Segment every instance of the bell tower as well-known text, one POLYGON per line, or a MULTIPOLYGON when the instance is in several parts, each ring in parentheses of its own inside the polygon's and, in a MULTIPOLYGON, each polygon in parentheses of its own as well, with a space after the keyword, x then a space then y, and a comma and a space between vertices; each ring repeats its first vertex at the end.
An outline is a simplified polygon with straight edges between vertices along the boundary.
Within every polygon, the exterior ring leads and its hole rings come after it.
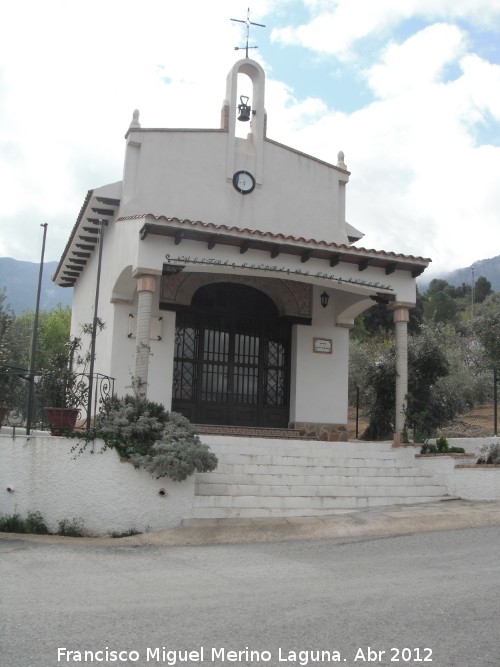
POLYGON ((257 184, 261 185, 263 181, 263 162, 264 142, 266 126, 266 114, 264 105, 265 89, 265 74, 263 69, 256 61, 246 58, 235 63, 228 75, 226 85, 226 94, 221 113, 221 129, 228 130, 226 161, 226 177, 231 180, 236 170, 247 170, 253 173, 257 184), (238 74, 246 74, 250 79, 252 87, 251 97, 242 96, 238 99, 238 74), (249 123, 249 132, 246 138, 236 137, 236 126, 238 122, 249 123))

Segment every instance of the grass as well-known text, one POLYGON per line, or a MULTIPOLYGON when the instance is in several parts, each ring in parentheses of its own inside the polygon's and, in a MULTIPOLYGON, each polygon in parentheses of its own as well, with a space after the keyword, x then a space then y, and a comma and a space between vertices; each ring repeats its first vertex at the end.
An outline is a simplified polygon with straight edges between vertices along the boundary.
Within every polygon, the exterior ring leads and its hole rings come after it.
POLYGON ((6 532, 30 534, 49 534, 49 530, 42 516, 39 512, 29 512, 26 518, 21 517, 17 512, 10 516, 0 516, 0 532, 6 532))
MULTIPOLYGON (((25 534, 51 534, 43 517, 40 512, 28 512, 26 518, 23 518, 18 512, 11 515, 0 515, 0 532, 18 533, 25 534)), ((57 535, 76 537, 82 537, 85 535, 83 525, 83 519, 74 518, 72 520, 64 519, 59 522, 58 527, 57 535)))

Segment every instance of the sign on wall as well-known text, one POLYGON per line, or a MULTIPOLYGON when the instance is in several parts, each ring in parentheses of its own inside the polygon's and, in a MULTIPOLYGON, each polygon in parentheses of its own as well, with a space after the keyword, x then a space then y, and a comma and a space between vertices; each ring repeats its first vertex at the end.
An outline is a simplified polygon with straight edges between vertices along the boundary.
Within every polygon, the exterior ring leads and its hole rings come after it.
POLYGON ((313 338, 313 352, 323 354, 332 354, 333 347, 333 343, 332 339, 318 338, 313 338))

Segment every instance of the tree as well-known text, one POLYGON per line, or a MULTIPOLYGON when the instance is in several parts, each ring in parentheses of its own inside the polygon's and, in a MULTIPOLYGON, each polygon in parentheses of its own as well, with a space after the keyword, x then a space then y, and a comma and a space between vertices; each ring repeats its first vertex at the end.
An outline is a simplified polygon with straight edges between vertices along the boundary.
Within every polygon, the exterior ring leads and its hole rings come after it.
POLYGON ((0 293, 0 404, 10 408, 18 407, 23 402, 25 384, 21 379, 22 374, 17 367, 19 365, 16 353, 17 347, 17 338, 15 328, 16 319, 6 303, 5 293, 0 293))
MULTIPOLYGON (((63 307, 59 305, 53 311, 40 311, 39 318, 37 356, 35 367, 37 371, 46 368, 52 358, 65 351, 65 347, 70 335, 71 310, 69 306, 63 307)), ((27 369, 30 364, 31 346, 34 317, 34 311, 26 311, 14 318, 12 327, 11 358, 13 364, 27 369)))
MULTIPOLYGON (((449 418, 452 411, 449 405, 443 404, 442 395, 436 389, 438 380, 449 373, 450 365, 447 359, 439 332, 434 326, 423 327, 421 334, 410 337, 408 351, 408 371, 409 381, 408 412, 409 420, 412 424, 417 422, 425 433, 430 434, 442 423, 449 418)), ((396 376, 395 347, 393 342, 383 358, 374 359, 368 366, 366 373, 367 397, 369 424, 362 437, 369 440, 393 437, 395 423, 395 392, 396 376)))
POLYGON ((480 276, 475 283, 474 298, 477 303, 481 303, 485 300, 488 295, 492 293, 492 289, 491 284, 484 276, 480 276))
POLYGON ((378 303, 367 309, 363 314, 364 323, 367 332, 371 334, 378 333, 381 329, 387 335, 394 329, 393 318, 393 313, 389 310, 385 304, 378 303))
POLYGON ((433 292, 427 300, 424 307, 424 311, 426 319, 436 322, 448 323, 457 321, 458 307, 456 301, 445 292, 443 291, 433 292))
POLYGON ((474 324, 474 329, 479 340, 484 349, 488 362, 493 366, 500 368, 500 311, 493 314, 477 318, 474 324))
POLYGON ((429 297, 439 292, 446 292, 451 286, 446 280, 442 279, 432 279, 427 289, 426 293, 429 297))
POLYGON ((38 348, 37 368, 41 369, 45 368, 53 356, 60 353, 64 350, 70 336, 71 314, 71 310, 69 306, 63 307, 59 304, 56 309, 49 311, 43 311, 40 315, 39 325, 38 348))

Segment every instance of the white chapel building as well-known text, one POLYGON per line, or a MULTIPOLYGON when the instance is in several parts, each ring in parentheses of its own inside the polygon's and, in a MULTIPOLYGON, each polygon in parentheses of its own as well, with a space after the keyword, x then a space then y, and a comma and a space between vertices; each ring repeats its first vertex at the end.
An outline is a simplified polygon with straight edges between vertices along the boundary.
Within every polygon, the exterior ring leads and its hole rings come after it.
POLYGON ((98 315, 105 325, 96 342, 95 371, 115 378, 115 391, 120 395, 130 392, 131 376, 141 379, 149 398, 187 416, 194 424, 266 428, 295 428, 324 440, 347 440, 349 332, 356 316, 379 301, 394 310, 397 354, 396 409, 396 441, 404 426, 404 402, 407 391, 407 326, 409 309, 416 304, 416 278, 429 265, 429 259, 355 247, 363 235, 345 221, 346 188, 350 175, 341 152, 331 164, 269 139, 266 134, 265 75, 259 63, 244 57, 229 71, 219 129, 142 128, 136 111, 127 133, 123 180, 91 190, 87 194, 53 279, 59 286, 74 286, 72 335, 80 335, 81 324, 92 322, 98 289, 98 315), (238 76, 243 73, 251 80, 251 97, 239 97, 238 76), (246 138, 238 137, 237 123, 249 128, 246 138))

